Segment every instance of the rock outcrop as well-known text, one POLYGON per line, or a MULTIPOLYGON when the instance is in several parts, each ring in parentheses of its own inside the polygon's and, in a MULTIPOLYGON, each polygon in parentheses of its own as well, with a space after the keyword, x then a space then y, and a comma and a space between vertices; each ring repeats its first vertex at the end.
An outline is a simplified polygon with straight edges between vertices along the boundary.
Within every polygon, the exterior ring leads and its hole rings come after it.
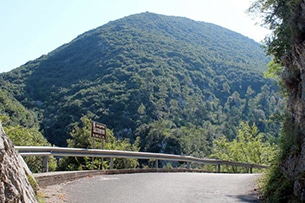
POLYGON ((18 154, 15 150, 11 141, 7 136, 4 131, 1 124, 0 122, 0 175, 1 179, 0 188, 0 203, 35 203, 37 202, 34 191, 29 182, 27 178, 26 169, 24 163, 22 163, 18 154))
MULTIPOLYGON (((283 77, 284 82, 287 89, 288 97, 287 103, 291 118, 290 123, 291 133, 290 137, 292 145, 291 145, 286 158, 282 164, 281 169, 286 178, 287 178, 292 182, 293 188, 293 192, 296 197, 298 201, 305 202, 305 41, 294 45, 290 53, 283 58, 283 62, 286 68, 283 77)), ((305 4, 303 4, 304 8, 305 8, 305 4)), ((305 9, 304 9, 303 13, 305 13, 305 9)))

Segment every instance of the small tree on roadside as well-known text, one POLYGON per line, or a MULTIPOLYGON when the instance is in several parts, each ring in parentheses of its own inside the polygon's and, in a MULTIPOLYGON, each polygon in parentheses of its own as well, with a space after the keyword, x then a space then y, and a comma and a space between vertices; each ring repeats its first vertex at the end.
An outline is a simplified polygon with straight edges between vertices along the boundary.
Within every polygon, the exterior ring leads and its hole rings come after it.
MULTIPOLYGON (((241 122, 239 127, 237 137, 230 142, 226 139, 228 138, 222 137, 218 140, 214 140, 214 147, 213 152, 211 155, 212 158, 216 158, 222 160, 234 161, 241 162, 259 164, 269 164, 274 157, 276 152, 276 145, 264 141, 264 134, 260 133, 259 132, 257 127, 254 123, 251 127, 248 122, 241 122)), ((233 167, 226 167, 224 170, 232 172, 246 172, 248 169, 240 169, 233 167)))
MULTIPOLYGON (((115 138, 111 129, 107 129, 106 140, 104 141, 100 139, 93 139, 91 136, 91 121, 88 116, 85 115, 80 118, 81 123, 75 123, 73 128, 71 132, 70 131, 71 139, 67 139, 68 147, 75 148, 101 149, 103 141, 103 149, 112 150, 140 151, 139 143, 140 141, 138 137, 132 145, 128 139, 119 140, 115 138)), ((60 160, 59 169, 62 170, 81 170, 92 169, 92 157, 67 157, 60 160)), ((128 159, 114 158, 113 162, 114 168, 118 169, 125 168, 134 168, 138 166, 138 159, 128 159)), ((101 158, 94 158, 93 165, 94 169, 110 168, 110 163, 109 159, 102 160, 101 158)))
MULTIPOLYGON (((49 146, 51 145, 43 136, 38 130, 39 129, 31 128, 25 128, 19 125, 15 126, 8 126, 4 127, 4 130, 10 139, 11 139, 15 146, 49 146)), ((42 163, 42 157, 34 156, 30 156, 32 157, 24 157, 24 159, 31 171, 35 173, 40 172, 42 172, 43 168, 42 163)), ((50 157, 49 159, 48 168, 49 171, 54 171, 56 168, 56 161, 54 157, 50 157)))

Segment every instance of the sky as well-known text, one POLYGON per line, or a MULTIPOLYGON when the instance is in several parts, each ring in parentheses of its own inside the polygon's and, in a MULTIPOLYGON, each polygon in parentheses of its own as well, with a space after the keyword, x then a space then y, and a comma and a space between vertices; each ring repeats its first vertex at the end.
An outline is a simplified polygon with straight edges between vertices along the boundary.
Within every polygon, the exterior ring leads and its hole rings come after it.
POLYGON ((242 34, 258 42, 262 41, 269 31, 257 25, 258 19, 254 19, 245 12, 254 0, 148 0, 0 0, 0 73, 9 71, 52 51, 58 47, 71 41, 79 35, 87 31, 103 25, 109 22, 134 14, 141 13, 146 11, 165 15, 186 17, 194 20, 216 24, 242 34))

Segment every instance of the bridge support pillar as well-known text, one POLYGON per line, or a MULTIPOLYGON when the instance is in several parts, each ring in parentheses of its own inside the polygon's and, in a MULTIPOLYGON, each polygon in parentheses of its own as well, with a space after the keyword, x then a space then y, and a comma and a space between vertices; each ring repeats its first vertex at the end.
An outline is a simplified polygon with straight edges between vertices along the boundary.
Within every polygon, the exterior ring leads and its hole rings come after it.
POLYGON ((48 172, 48 161, 49 157, 47 156, 43 156, 43 172, 48 172))
POLYGON ((110 170, 114 169, 113 168, 113 158, 111 156, 110 161, 110 170))

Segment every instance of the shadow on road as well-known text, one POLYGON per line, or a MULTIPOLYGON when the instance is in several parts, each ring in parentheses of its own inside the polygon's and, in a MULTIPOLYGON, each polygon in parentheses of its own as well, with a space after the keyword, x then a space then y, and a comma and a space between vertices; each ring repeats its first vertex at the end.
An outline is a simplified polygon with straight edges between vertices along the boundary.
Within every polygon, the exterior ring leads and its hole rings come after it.
POLYGON ((239 201, 237 202, 253 203, 259 203, 258 197, 257 193, 253 192, 254 193, 250 193, 246 195, 227 195, 228 197, 233 198, 237 200, 239 201))

